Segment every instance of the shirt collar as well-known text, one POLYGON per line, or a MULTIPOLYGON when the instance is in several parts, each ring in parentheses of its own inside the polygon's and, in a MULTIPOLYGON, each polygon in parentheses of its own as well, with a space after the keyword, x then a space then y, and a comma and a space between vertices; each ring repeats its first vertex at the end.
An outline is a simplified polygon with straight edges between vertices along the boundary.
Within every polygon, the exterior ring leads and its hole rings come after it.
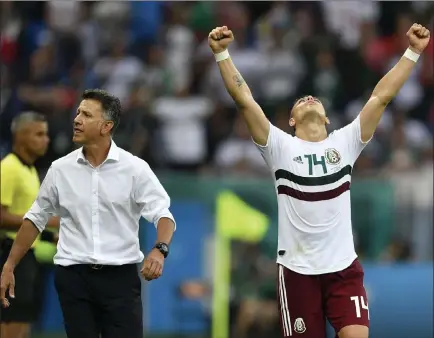
MULTIPOLYGON (((113 161, 118 162, 119 160, 119 149, 113 140, 111 140, 111 144, 110 147, 109 152, 106 159, 103 163, 105 163, 107 161, 113 161)), ((83 147, 81 147, 77 155, 77 162, 86 163, 88 162, 85 157, 83 151, 83 147)))
POLYGON ((21 156, 20 157, 17 153, 13 152, 12 153, 23 165, 28 167, 30 168, 34 165, 27 163, 21 156))

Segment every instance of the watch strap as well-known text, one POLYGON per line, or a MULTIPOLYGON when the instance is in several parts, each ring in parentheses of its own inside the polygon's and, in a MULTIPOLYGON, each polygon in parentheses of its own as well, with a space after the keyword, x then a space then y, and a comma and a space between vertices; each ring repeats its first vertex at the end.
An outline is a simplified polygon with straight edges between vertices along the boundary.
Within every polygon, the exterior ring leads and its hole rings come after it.
POLYGON ((169 248, 168 244, 163 242, 159 242, 153 247, 159 250, 163 255, 166 258, 168 256, 169 252, 169 248))

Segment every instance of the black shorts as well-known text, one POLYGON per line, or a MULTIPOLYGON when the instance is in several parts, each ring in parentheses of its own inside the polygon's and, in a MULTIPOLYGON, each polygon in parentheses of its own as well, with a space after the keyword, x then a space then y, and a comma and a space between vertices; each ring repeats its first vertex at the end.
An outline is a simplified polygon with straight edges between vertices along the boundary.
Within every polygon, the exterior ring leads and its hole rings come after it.
MULTIPOLYGON (((14 322, 31 323, 37 319, 37 313, 35 303, 36 289, 39 266, 34 254, 33 250, 30 250, 23 258, 16 268, 14 273, 15 277, 15 299, 10 299, 9 297, 10 305, 7 309, 0 306, 0 322, 6 323, 9 322, 14 322)), ((13 243, 13 240, 7 238, 2 240, 0 251, 0 267, 2 268, 8 257, 13 243)))

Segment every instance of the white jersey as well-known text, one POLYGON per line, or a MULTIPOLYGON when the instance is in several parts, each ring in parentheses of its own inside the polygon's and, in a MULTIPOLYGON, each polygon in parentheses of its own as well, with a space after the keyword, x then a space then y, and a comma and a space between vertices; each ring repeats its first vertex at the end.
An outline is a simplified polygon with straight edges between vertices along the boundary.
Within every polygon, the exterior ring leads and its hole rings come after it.
POLYGON ((350 196, 351 174, 354 163, 366 144, 361 141, 360 120, 358 116, 352 123, 330 134, 327 139, 319 142, 309 142, 290 135, 270 124, 270 130, 266 147, 257 145, 268 166, 271 170, 274 178, 278 203, 278 253, 277 262, 291 270, 301 274, 314 275, 340 271, 348 267, 357 256, 355 252, 352 230, 350 196))

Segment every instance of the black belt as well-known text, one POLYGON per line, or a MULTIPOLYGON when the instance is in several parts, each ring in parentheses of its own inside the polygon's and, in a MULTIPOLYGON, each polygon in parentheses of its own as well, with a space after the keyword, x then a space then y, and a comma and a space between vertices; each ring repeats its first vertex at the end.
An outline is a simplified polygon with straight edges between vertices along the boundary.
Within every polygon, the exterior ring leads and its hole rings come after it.
POLYGON ((100 270, 105 266, 101 264, 92 264, 90 265, 89 265, 91 269, 96 270, 100 270))
POLYGON ((137 264, 133 264, 113 265, 93 264, 75 264, 67 266, 63 266, 61 267, 68 268, 80 268, 96 270, 109 269, 115 269, 124 268, 128 266, 137 266, 137 264))

